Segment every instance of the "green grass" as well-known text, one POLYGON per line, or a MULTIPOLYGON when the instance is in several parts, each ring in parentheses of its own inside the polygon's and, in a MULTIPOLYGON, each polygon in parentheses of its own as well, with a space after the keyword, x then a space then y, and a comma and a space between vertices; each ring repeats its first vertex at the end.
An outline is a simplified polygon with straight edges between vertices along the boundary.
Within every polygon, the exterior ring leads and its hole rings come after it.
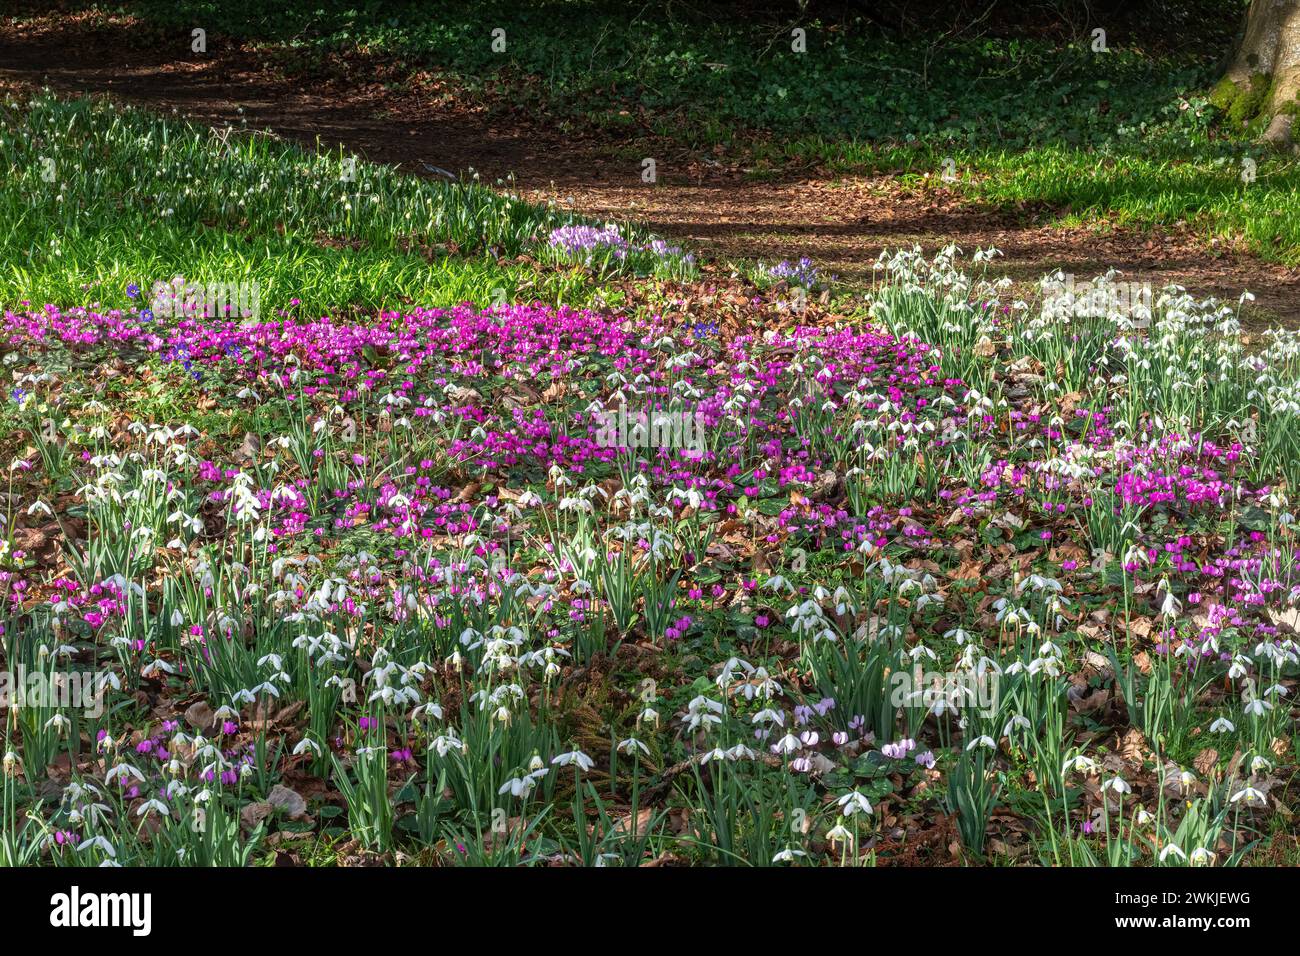
POLYGON ((1292 160, 1258 160, 1254 181, 1244 181, 1242 158, 1209 154, 1168 158, 1133 153, 1104 158, 1048 148, 1021 154, 992 154, 971 164, 984 177, 973 186, 976 196, 993 202, 1041 201, 1058 208, 1067 207, 1074 221, 1105 216, 1117 224, 1170 225, 1185 220, 1206 237, 1242 238, 1248 248, 1262 256, 1292 265, 1300 262, 1300 164, 1292 160))
POLYGON ((1079 150, 1056 143, 1023 150, 880 146, 872 143, 811 138, 767 148, 760 160, 769 171, 787 164, 817 165, 839 175, 893 173, 908 181, 944 184, 970 199, 1004 207, 1027 204, 1033 212, 1047 214, 1048 221, 1069 225, 1105 220, 1112 225, 1145 227, 1188 222, 1203 238, 1238 239, 1259 256, 1292 265, 1300 262, 1300 161, 1240 143, 1212 141, 1204 135, 1177 143, 1172 135, 1165 139, 1134 140, 1101 150, 1079 150), (944 183, 945 164, 950 160, 955 179, 944 183))
MULTIPOLYGON (((195 281, 260 281, 263 307, 287 308, 295 298, 308 311, 538 299, 566 303, 585 301, 595 289, 587 272, 561 264, 544 246, 549 230, 577 219, 470 183, 444 183, 401 174, 389 167, 308 151, 256 132, 236 130, 217 131, 91 100, 66 101, 43 95, 26 104, 7 103, 0 116, 0 248, 0 303, 114 304, 129 282, 143 289, 178 274, 195 281), (528 257, 540 257, 557 268, 538 268, 528 257)), ((629 261, 626 268, 680 267, 676 257, 663 262, 629 261)))

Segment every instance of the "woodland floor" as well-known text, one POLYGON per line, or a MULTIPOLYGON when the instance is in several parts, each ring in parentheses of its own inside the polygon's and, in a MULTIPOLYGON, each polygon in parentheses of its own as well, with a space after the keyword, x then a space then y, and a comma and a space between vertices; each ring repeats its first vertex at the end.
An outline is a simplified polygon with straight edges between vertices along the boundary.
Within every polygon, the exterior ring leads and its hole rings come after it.
POLYGON ((687 242, 709 259, 774 261, 806 255, 846 283, 868 280, 880 249, 918 244, 928 253, 951 242, 968 251, 992 245, 1004 252, 998 269, 1026 284, 1057 268, 1086 277, 1117 267, 1132 281, 1180 284, 1195 294, 1233 301, 1246 289, 1256 295, 1250 325, 1300 325, 1300 270, 1269 262, 1185 228, 1115 228, 1106 223, 1066 227, 1056 224, 1062 209, 995 209, 963 198, 942 184, 908 185, 894 175, 840 176, 813 169, 784 171, 776 178, 757 179, 727 157, 703 156, 635 132, 617 140, 608 133, 560 132, 540 117, 512 114, 507 123, 482 108, 458 105, 456 94, 433 84, 387 82, 368 65, 341 63, 332 81, 303 83, 235 41, 219 43, 202 59, 141 40, 136 21, 119 17, 62 15, 17 26, 0 21, 0 87, 48 86, 56 91, 101 93, 157 110, 171 110, 216 125, 243 123, 306 143, 343 147, 362 156, 426 175, 425 163, 459 173, 475 170, 486 183, 514 176, 514 190, 529 200, 551 200, 586 215, 637 220, 660 234, 687 242), (658 180, 653 186, 641 182, 640 156, 656 157, 658 180))

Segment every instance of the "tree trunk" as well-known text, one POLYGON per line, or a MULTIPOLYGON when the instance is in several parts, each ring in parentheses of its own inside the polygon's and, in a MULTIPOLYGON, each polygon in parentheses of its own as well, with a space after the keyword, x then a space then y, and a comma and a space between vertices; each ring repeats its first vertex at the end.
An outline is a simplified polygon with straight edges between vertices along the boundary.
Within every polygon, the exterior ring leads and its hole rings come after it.
POLYGON ((1279 146, 1294 142, 1292 127, 1296 116, 1300 111, 1300 0, 1252 0, 1247 15, 1244 35, 1229 68, 1212 95, 1212 100, 1227 111, 1230 121, 1245 125, 1256 121, 1266 127, 1261 138, 1279 146))

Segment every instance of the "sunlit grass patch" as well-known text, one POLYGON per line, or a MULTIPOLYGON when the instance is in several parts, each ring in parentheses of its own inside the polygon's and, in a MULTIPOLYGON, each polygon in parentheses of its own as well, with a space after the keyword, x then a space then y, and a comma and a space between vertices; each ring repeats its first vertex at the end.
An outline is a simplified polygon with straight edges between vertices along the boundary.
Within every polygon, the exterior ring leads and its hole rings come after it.
MULTIPOLYGON (((309 311, 541 299, 556 302, 579 300, 592 292, 587 278, 573 269, 535 270, 528 258, 551 254, 548 240, 553 229, 581 224, 581 219, 502 194, 474 182, 456 183, 419 178, 349 156, 309 152, 263 134, 237 129, 214 130, 104 103, 42 96, 28 103, 8 103, 0 115, 0 163, 10 171, 0 186, 0 246, 7 254, 0 280, 0 302, 118 303, 112 296, 131 283, 145 288, 180 274, 193 281, 260 282, 265 306, 287 309, 293 300, 309 311)), ((621 275, 664 268, 688 275, 690 266, 681 252, 610 263, 602 271, 621 275)), ((628 233, 644 244, 653 239, 632 228, 628 233)))

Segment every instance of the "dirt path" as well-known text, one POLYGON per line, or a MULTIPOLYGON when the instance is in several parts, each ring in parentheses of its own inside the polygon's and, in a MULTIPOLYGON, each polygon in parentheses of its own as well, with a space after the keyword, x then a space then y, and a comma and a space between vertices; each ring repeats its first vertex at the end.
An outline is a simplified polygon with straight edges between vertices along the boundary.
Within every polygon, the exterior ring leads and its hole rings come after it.
POLYGON ((474 168, 487 183, 514 175, 514 190, 531 199, 549 199, 590 215, 640 220, 665 236, 689 241, 709 257, 771 261, 808 255, 827 273, 849 281, 866 279, 881 248, 918 243, 928 251, 954 241, 966 251, 993 244, 1006 255, 997 267, 1024 283, 1058 267, 1084 277, 1119 267, 1130 280, 1181 284, 1193 292, 1233 301, 1246 288, 1255 293, 1257 319, 1300 326, 1300 270, 1264 262, 1240 250, 1212 247, 1186 229, 1096 231, 1040 225, 1030 215, 981 207, 947 191, 908 191, 890 176, 825 178, 803 176, 756 183, 739 171, 671 148, 563 135, 539 119, 504 122, 479 110, 457 105, 452 95, 427 86, 388 88, 378 80, 303 84, 280 74, 256 52, 210 39, 208 56, 190 54, 187 35, 166 44, 140 42, 138 25, 124 18, 59 16, 19 28, 0 21, 0 85, 47 85, 60 92, 98 92, 159 110, 171 110, 216 125, 242 122, 311 144, 342 145, 358 154, 420 173, 422 162, 459 172, 474 168), (634 145, 657 160, 658 183, 643 184, 639 159, 628 159, 634 145))

